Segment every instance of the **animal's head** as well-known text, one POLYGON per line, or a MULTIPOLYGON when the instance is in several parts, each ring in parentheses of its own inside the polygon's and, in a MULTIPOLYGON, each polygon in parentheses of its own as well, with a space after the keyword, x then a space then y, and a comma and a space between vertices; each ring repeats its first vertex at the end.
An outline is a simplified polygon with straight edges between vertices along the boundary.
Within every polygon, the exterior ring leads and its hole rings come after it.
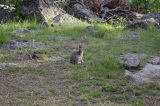
POLYGON ((81 44, 80 43, 78 53, 80 56, 83 51, 83 48, 81 44))

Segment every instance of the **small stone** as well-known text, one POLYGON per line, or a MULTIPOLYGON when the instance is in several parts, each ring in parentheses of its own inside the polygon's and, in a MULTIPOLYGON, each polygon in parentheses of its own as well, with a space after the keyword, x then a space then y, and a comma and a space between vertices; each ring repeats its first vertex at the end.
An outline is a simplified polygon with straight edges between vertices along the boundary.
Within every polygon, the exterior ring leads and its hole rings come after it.
POLYGON ((136 33, 130 33, 121 37, 124 39, 139 39, 140 37, 140 35, 136 33))
POLYGON ((16 67, 16 64, 10 63, 0 63, 0 70, 6 69, 7 68, 16 67))

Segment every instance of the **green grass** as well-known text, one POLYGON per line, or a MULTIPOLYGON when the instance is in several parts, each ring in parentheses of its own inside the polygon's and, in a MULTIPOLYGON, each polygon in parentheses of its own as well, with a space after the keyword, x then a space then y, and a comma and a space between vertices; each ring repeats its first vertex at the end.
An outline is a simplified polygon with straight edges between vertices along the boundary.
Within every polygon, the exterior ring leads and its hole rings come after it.
POLYGON ((49 76, 49 70, 51 70, 47 67, 43 67, 38 69, 36 68, 31 67, 27 70, 29 70, 30 76, 32 79, 37 79, 39 77, 37 76, 42 76, 47 77, 48 74, 49 76))
POLYGON ((48 89, 48 91, 52 93, 53 94, 57 94, 58 92, 58 90, 53 86, 49 86, 48 89))
POLYGON ((8 34, 4 31, 0 31, 0 44, 6 43, 9 39, 9 38, 8 34))
MULTIPOLYGON (((51 48, 45 48, 46 53, 56 53, 61 55, 59 56, 64 56, 67 61, 72 50, 70 50, 71 46, 78 46, 78 43, 72 44, 73 40, 79 41, 83 41, 87 47, 84 52, 84 59, 85 63, 81 65, 74 65, 59 63, 58 65, 53 63, 49 66, 43 66, 35 68, 29 68, 23 73, 29 73, 29 79, 35 81, 39 80, 39 77, 45 78, 47 79, 47 90, 51 93, 53 97, 57 94, 57 87, 55 86, 51 86, 52 83, 57 80, 60 81, 66 80, 70 83, 66 88, 70 96, 65 96, 62 101, 73 103, 81 102, 82 101, 90 105, 96 101, 97 105, 101 104, 102 101, 107 101, 112 102, 116 104, 119 103, 136 106, 144 106, 148 96, 154 96, 158 98, 160 96, 158 92, 160 88, 157 83, 142 85, 132 85, 129 80, 124 75, 124 67, 117 62, 117 58, 120 54, 124 54, 132 52, 144 53, 147 55, 146 59, 142 61, 141 66, 144 66, 148 58, 152 55, 156 53, 160 50, 160 31, 152 26, 145 30, 140 29, 135 31, 136 33, 140 34, 141 38, 136 40, 125 40, 120 37, 133 31, 128 30, 124 30, 122 25, 117 26, 115 27, 111 25, 105 24, 100 24, 94 23, 90 24, 98 31, 95 33, 87 33, 85 28, 88 24, 84 22, 76 26, 71 26, 55 25, 52 27, 47 28, 39 26, 36 22, 25 21, 23 22, 18 22, 4 23, 2 29, 0 29, 0 33, 4 33, 0 37, 0 43, 4 43, 11 39, 19 39, 19 37, 11 37, 8 33, 15 29, 22 27, 27 27, 35 29, 41 32, 30 34, 25 34, 25 39, 33 40, 41 42, 51 46, 51 48), (71 38, 70 40, 58 41, 53 40, 52 38, 58 36, 62 36, 71 38), (53 78, 51 81, 46 78, 53 78), (56 70, 53 69, 56 68, 56 70)), ((2 63, 3 62, 15 61, 14 56, 7 55, 0 57, 2 63)), ((33 50, 23 49, 16 52, 18 53, 22 52, 23 56, 29 53, 33 50)), ((48 59, 48 54, 42 53, 39 58, 43 60, 48 59)), ((22 98, 29 101, 29 95, 27 98, 22 98)), ((64 96, 58 93, 58 96, 64 96)), ((35 95, 36 98, 41 95, 35 95)), ((160 100, 157 99, 157 102, 160 103, 160 100)), ((46 99, 50 99, 47 96, 46 99)))
POLYGON ((6 54, 2 57, 0 57, 0 62, 11 62, 16 61, 16 56, 13 54, 6 54))

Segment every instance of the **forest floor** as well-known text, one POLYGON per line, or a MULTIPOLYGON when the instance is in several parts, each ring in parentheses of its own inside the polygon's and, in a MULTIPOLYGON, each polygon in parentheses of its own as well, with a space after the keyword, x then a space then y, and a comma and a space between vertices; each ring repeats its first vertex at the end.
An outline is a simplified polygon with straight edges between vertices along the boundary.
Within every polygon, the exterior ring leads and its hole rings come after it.
POLYGON ((129 79, 124 76, 125 68, 117 62, 117 57, 122 54, 137 52, 147 54, 140 67, 143 67, 148 57, 155 54, 160 51, 160 31, 153 27, 144 30, 142 29, 133 31, 129 30, 124 30, 122 26, 113 26, 106 24, 90 24, 95 28, 95 32, 90 33, 86 31, 86 27, 89 24, 81 23, 76 26, 70 26, 56 25, 49 28, 40 26, 34 22, 24 21, 26 22, 14 22, 2 24, 0 30, 1 33, 0 42, 3 43, 0 47, 0 63, 11 63, 16 64, 17 67, 6 68, 0 70, 0 105, 5 106, 15 106, 19 105, 28 106, 73 106, 71 105, 80 106, 94 106, 92 105, 99 106, 101 105, 106 106, 126 106, 130 105, 137 106, 160 106, 160 85, 156 83, 137 85, 133 85, 129 79), (23 39, 44 43, 44 47, 40 48, 23 48, 19 49, 15 48, 7 48, 7 42, 14 39, 16 40, 23 39), (84 48, 84 63, 79 65, 72 65, 69 61, 70 55, 76 48, 77 50, 79 44, 82 44, 84 48), (40 32, 34 33, 24 33, 22 37, 11 35, 8 33, 18 28, 31 28, 40 32), (140 35, 140 39, 122 39, 122 36, 131 32, 135 32, 140 35), (40 58, 32 59, 29 57, 36 51, 40 52, 40 58))

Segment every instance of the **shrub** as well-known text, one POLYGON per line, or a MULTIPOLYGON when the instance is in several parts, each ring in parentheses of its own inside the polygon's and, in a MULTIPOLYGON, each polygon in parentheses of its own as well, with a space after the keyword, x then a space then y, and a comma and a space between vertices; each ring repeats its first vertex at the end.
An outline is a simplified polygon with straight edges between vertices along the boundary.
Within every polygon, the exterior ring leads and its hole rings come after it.
POLYGON ((132 0, 131 5, 133 8, 137 8, 142 10, 143 12, 147 13, 160 11, 160 5, 159 7, 160 1, 158 0, 132 0))

